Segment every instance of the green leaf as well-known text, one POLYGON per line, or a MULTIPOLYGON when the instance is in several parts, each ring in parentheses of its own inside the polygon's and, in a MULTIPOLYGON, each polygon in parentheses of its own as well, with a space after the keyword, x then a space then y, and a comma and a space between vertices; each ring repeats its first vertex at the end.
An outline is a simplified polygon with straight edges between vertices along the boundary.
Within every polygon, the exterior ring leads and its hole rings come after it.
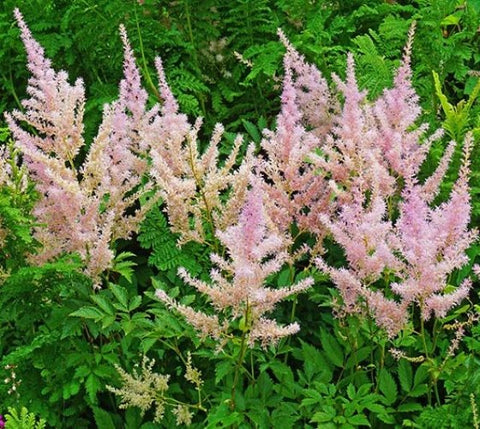
POLYGON ((124 309, 127 311, 128 297, 128 293, 125 288, 122 287, 118 285, 111 283, 110 282, 109 288, 112 292, 115 297, 124 309))
POLYGON ((217 384, 228 374, 232 372, 233 366, 232 362, 227 360, 222 362, 221 362, 215 366, 215 383, 217 384))
POLYGON ((130 283, 132 282, 132 276, 134 272, 133 267, 137 265, 136 263, 131 260, 126 259, 130 257, 136 257, 132 252, 123 252, 115 257, 113 266, 111 270, 121 275, 130 283))
POLYGON ((332 421, 333 417, 336 417, 331 415, 325 412, 316 412, 312 417, 310 421, 313 422, 320 423, 324 423, 332 421))
POLYGON ((409 396, 414 397, 419 397, 424 395, 427 394, 427 393, 429 389, 427 385, 428 384, 421 384, 416 386, 409 392, 409 396))
POLYGON ((261 140, 261 135, 258 129, 254 124, 247 120, 243 119, 242 118, 242 122, 246 130, 255 143, 259 143, 261 140))
POLYGON ((97 403, 97 398, 96 396, 98 391, 100 390, 101 386, 99 379, 93 374, 89 374, 85 382, 85 388, 87 392, 90 403, 94 404, 97 403))
POLYGON ((415 402, 409 402, 411 403, 406 403, 402 404, 398 407, 398 411, 401 412, 409 412, 420 411, 424 408, 421 403, 415 402))
POLYGON ((128 311, 130 312, 134 310, 140 306, 142 301, 142 297, 137 295, 133 297, 132 297, 129 303, 128 307, 128 311))
POLYGON ((371 425, 367 418, 363 415, 357 414, 347 419, 347 422, 355 426, 366 426, 371 427, 371 425))
POLYGON ((410 362, 404 359, 401 359, 398 365, 398 374, 400 385, 404 392, 408 392, 411 390, 413 379, 413 373, 412 366, 410 362))
POLYGON ((208 424, 206 427, 206 429, 223 427, 222 428, 238 426, 243 420, 242 415, 235 411, 231 410, 227 403, 223 403, 217 407, 210 410, 208 417, 208 424), (222 426, 218 426, 219 423, 222 426))
POLYGON ((349 398, 349 399, 353 400, 355 398, 356 394, 355 388, 353 384, 350 383, 347 387, 347 394, 349 398))
POLYGON ((426 380, 427 380, 429 375, 427 367, 423 364, 422 365, 418 367, 415 373, 414 380, 414 387, 418 386, 426 380))
POLYGON ((385 412, 385 408, 383 405, 376 403, 367 403, 366 405, 365 403, 365 408, 371 411, 376 414, 386 413, 385 412))
POLYGON ((301 406, 317 405, 322 403, 323 402, 323 398, 320 392, 315 389, 304 389, 302 392, 303 395, 306 396, 301 402, 301 406))
POLYGON ((142 420, 141 413, 139 409, 135 407, 136 408, 128 408, 125 412, 125 427, 129 429, 136 429, 140 427, 142 420))
POLYGON ((274 409, 271 415, 272 428, 292 429, 297 427, 295 423, 299 418, 297 414, 297 405, 286 402, 284 402, 281 407, 274 409))
POLYGON ((116 427, 114 423, 110 414, 106 411, 102 409, 97 407, 93 407, 93 412, 95 421, 97 428, 98 429, 116 429, 116 427))
POLYGON ((91 298, 98 306, 102 310, 107 314, 111 316, 115 316, 115 310, 111 303, 105 296, 101 295, 92 295, 91 298))
POLYGON ((78 379, 78 378, 82 379, 84 378, 91 373, 91 369, 87 366, 86 365, 82 365, 82 366, 77 367, 75 371, 74 377, 78 379))
POLYGON ((98 308, 91 306, 86 306, 69 314, 71 316, 75 317, 79 317, 89 319, 100 320, 104 315, 98 308))
POLYGON ((460 17, 452 14, 445 17, 441 22, 441 26, 458 25, 460 21, 460 17))
POLYGON ((322 330, 320 334, 322 347, 324 352, 327 357, 335 366, 339 367, 343 367, 344 357, 341 347, 337 341, 334 337, 324 330, 322 330))
POLYGON ((277 281, 277 286, 282 287, 288 286, 291 285, 291 267, 287 266, 278 274, 277 281))
POLYGON ((322 407, 323 411, 320 411, 314 414, 310 420, 311 422, 324 423, 332 421, 337 415, 337 411, 334 407, 329 405, 326 405, 322 407))
POLYGON ((305 342, 301 341, 302 347, 302 351, 304 363, 304 370, 305 374, 310 381, 314 376, 318 376, 322 382, 329 383, 332 379, 333 373, 331 364, 328 362, 323 353, 313 346, 305 342))
POLYGON ((378 384, 380 390, 384 395, 387 401, 387 404, 392 404, 396 401, 397 397, 397 386, 393 377, 390 373, 386 368, 382 368, 379 375, 378 384))

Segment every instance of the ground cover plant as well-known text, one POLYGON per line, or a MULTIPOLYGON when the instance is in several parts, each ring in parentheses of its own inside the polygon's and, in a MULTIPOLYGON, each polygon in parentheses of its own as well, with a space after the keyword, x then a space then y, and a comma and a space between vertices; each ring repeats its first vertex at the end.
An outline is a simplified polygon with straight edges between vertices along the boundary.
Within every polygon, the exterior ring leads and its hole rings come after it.
MULTIPOLYGON (((231 427, 235 428, 478 427, 479 369, 478 276, 478 109, 475 103, 480 87, 476 73, 473 23, 479 11, 476 2, 363 2, 236 2, 229 7, 221 2, 176 2, 170 5, 148 2, 119 2, 115 17, 126 18, 123 26, 108 29, 123 47, 123 77, 118 77, 118 95, 89 102, 84 81, 56 68, 18 8, 7 19, 19 28, 29 74, 26 92, 2 69, 4 89, 17 101, 6 109, 0 161, 1 276, 0 353, 0 410, 5 428, 26 427, 82 428, 231 427), (163 20, 166 30, 158 39, 175 52, 147 63, 148 43, 155 20, 163 20), (434 28, 441 34, 432 56, 421 36, 434 28), (101 119, 90 119, 86 113, 103 102, 101 119), (207 10, 219 19, 213 29, 205 30, 207 10), (167 36, 186 34, 183 45, 167 42, 167 36), (239 24, 238 17, 256 17, 247 27, 239 24), (205 34, 205 40, 194 38, 194 30, 205 34), (329 40, 329 47, 320 47, 319 40, 329 40), (184 29, 173 15, 184 17, 184 29)), ((91 13, 87 1, 63 5, 65 29, 79 10, 91 13)), ((99 2, 95 14, 109 13, 99 2)), ((65 40, 61 49, 74 46, 65 40)))

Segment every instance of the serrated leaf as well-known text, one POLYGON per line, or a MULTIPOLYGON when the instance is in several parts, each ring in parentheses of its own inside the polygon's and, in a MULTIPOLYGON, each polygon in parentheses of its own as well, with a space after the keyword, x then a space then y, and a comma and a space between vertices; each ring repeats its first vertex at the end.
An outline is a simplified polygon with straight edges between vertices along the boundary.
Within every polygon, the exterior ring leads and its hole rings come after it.
POLYGON ((137 265, 136 263, 128 258, 137 256, 131 252, 123 252, 118 254, 115 259, 113 264, 112 271, 117 273, 121 275, 130 283, 132 282, 132 276, 134 271, 133 267, 137 265))
POLYGON ((71 316, 97 320, 101 319, 104 315, 98 308, 91 306, 86 306, 69 314, 71 316))
POLYGON ((286 383, 293 383, 294 380, 293 373, 290 367, 282 362, 278 361, 272 361, 268 364, 262 367, 271 369, 273 373, 279 382, 286 383))
POLYGON ((135 407, 127 408, 125 412, 125 427, 129 429, 136 429, 140 427, 142 420, 140 409, 139 409, 135 407))
POLYGON ((297 414, 297 405, 284 402, 281 407, 273 410, 271 417, 272 427, 277 428, 287 429, 291 429, 296 427, 295 422, 300 418, 297 414))
POLYGON ((355 388, 353 384, 350 383, 347 387, 347 394, 349 398, 349 399, 353 400, 355 398, 356 394, 355 388))
POLYGON ((255 143, 259 143, 261 139, 261 135, 259 131, 255 125, 249 121, 242 118, 242 122, 244 127, 248 133, 255 143))
POLYGON ((398 376, 401 388, 404 392, 408 392, 411 390, 413 379, 413 373, 412 366, 410 362, 404 359, 401 359, 398 365, 398 376))
POLYGON ((379 413, 381 414, 377 414, 376 417, 383 422, 389 424, 393 424, 395 423, 395 419, 394 416, 388 413, 379 413))
POLYGON ((318 391, 314 389, 304 389, 302 392, 303 395, 306 396, 301 402, 301 406, 316 405, 317 405, 323 402, 323 398, 319 391, 318 391))
POLYGON ((82 378, 82 379, 91 373, 91 369, 89 367, 85 366, 81 366, 76 368, 74 376, 76 378, 82 378))
POLYGON ((316 412, 312 417, 310 421, 312 422, 323 423, 329 422, 333 420, 337 415, 337 413, 334 407, 332 406, 327 405, 323 407, 322 406, 323 411, 316 412))
POLYGON ((367 403, 366 405, 365 403, 365 408, 377 414, 383 413, 386 411, 384 406, 380 404, 376 403, 367 403))
POLYGON ((106 315, 101 319, 102 325, 102 329, 104 329, 112 325, 116 320, 116 316, 114 315, 106 315))
POLYGON ((333 373, 331 365, 324 356, 325 355, 313 346, 305 342, 301 341, 302 347, 302 351, 304 363, 304 371, 306 376, 310 380, 317 375, 320 377, 320 381, 327 383, 331 381, 333 373))
POLYGON ((215 366, 215 383, 217 384, 227 375, 232 372, 233 364, 229 361, 224 361, 222 362, 221 362, 215 366))
POLYGON ((459 24, 460 20, 460 17, 456 15, 452 14, 453 15, 449 15, 442 19, 441 23, 439 24, 442 26, 447 26, 451 25, 455 26, 459 24))
POLYGON ((348 418, 347 421, 349 423, 352 425, 357 426, 366 426, 371 427, 371 425, 367 418, 363 415, 358 414, 348 418))
POLYGON ((397 386, 395 381, 393 377, 390 373, 386 368, 382 368, 379 375, 378 383, 379 389, 384 395, 389 405, 395 402, 397 398, 397 386))
POLYGON ((428 370, 426 366, 422 365, 417 368, 417 369, 415 373, 414 380, 414 387, 418 386, 419 385, 428 378, 428 370))
POLYGON ((112 316, 115 315, 115 310, 111 303, 110 302, 105 296, 101 295, 93 295, 91 298, 98 306, 102 310, 107 314, 112 316))
POLYGON ((423 408, 422 404, 416 402, 413 402, 409 403, 405 403, 400 405, 397 410, 400 412, 408 412, 419 411, 423 410, 424 406, 423 408))
POLYGON ((322 347, 324 352, 327 357, 335 366, 339 367, 343 367, 344 356, 341 347, 337 341, 334 337, 324 330, 322 330, 320 336, 322 347))
POLYGON ((97 407, 93 407, 93 412, 95 421, 97 428, 98 429, 116 429, 115 425, 111 416, 108 412, 102 409, 97 407))
POLYGON ((142 301, 142 297, 137 295, 133 297, 130 300, 128 307, 128 311, 130 312, 134 310, 140 306, 142 301))
POLYGON ((97 403, 96 393, 99 391, 101 387, 100 383, 98 379, 94 374, 90 374, 87 378, 85 382, 85 388, 87 392, 91 404, 97 403))
POLYGON ((409 396, 414 397, 419 397, 424 395, 427 394, 427 393, 429 389, 427 385, 428 384, 421 384, 416 386, 409 392, 409 396))
POLYGON ((109 288, 112 292, 115 297, 124 309, 127 310, 128 297, 128 293, 125 288, 121 287, 121 286, 114 284, 110 283, 109 288))

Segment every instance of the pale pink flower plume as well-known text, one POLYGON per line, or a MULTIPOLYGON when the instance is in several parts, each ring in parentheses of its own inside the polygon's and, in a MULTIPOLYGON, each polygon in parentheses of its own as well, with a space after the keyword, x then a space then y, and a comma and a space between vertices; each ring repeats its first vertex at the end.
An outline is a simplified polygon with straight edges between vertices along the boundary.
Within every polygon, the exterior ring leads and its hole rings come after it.
POLYGON ((125 213, 137 204, 139 198, 149 187, 141 188, 141 180, 147 170, 145 155, 146 147, 141 138, 142 129, 152 118, 152 114, 146 111, 147 93, 141 88, 140 77, 124 27, 120 28, 124 49, 124 77, 120 84, 120 95, 118 100, 104 108, 103 121, 81 168, 76 168, 77 156, 85 144, 83 137, 84 87, 79 78, 72 87, 68 82, 68 75, 65 71, 55 72, 41 47, 33 38, 17 8, 15 14, 27 53, 29 70, 32 74, 27 89, 30 98, 22 102, 26 112, 15 111, 6 115, 8 125, 14 137, 16 146, 23 155, 23 160, 40 194, 40 199, 33 211, 40 225, 35 231, 35 237, 44 246, 40 253, 32 256, 32 260, 41 263, 56 257, 65 252, 76 252, 83 258, 86 272, 97 282, 100 274, 111 266, 114 255, 112 248, 114 241, 120 238, 127 238, 135 231, 148 208, 148 204, 131 215, 125 213), (24 121, 37 131, 31 134, 19 125, 24 121))
POLYGON ((303 58, 288 41, 280 30, 279 35, 287 50, 283 60, 285 72, 283 80, 282 103, 281 111, 277 118, 276 131, 264 130, 264 136, 261 145, 266 157, 259 162, 259 172, 268 178, 262 185, 269 198, 269 212, 273 220, 281 230, 287 232, 292 223, 296 223, 301 231, 308 231, 317 235, 320 245, 324 234, 324 229, 317 221, 318 214, 329 210, 330 189, 326 184, 324 177, 314 167, 310 161, 311 153, 322 146, 322 141, 331 127, 332 99, 327 83, 315 66, 307 64, 303 58))
POLYGON ((419 307, 423 318, 428 319, 433 315, 439 318, 445 317, 448 311, 467 297, 472 282, 468 279, 452 292, 445 293, 452 270, 461 269, 468 261, 466 251, 477 237, 477 231, 468 229, 471 208, 468 182, 469 172, 469 157, 473 137, 468 134, 464 144, 464 156, 459 175, 448 200, 435 207, 431 207, 431 194, 424 192, 424 187, 410 179, 406 182, 398 208, 399 216, 395 219, 390 218, 385 209, 387 203, 378 197, 366 204, 362 199, 356 204, 344 204, 337 220, 324 216, 320 217, 334 238, 344 249, 348 266, 340 269, 327 266, 321 259, 317 259, 317 266, 330 274, 342 297, 345 313, 361 313, 366 306, 378 324, 392 337, 398 334, 408 321, 409 308, 414 305, 419 307), (385 278, 389 279, 381 289, 376 288, 385 278))
MULTIPOLYGON (((282 327, 272 320, 266 318, 265 314, 272 311, 277 303, 287 297, 308 289, 314 283, 311 278, 304 279, 289 287, 275 289, 265 285, 266 280, 271 274, 280 270, 288 257, 284 249, 289 245, 286 238, 274 230, 265 213, 261 188, 254 184, 248 194, 237 224, 217 233, 219 239, 226 250, 226 259, 214 253, 211 260, 219 267, 211 271, 211 282, 206 282, 193 278, 183 269, 178 270, 182 279, 202 293, 208 296, 217 314, 222 316, 225 325, 243 317, 248 331, 248 342, 251 347, 258 340, 263 345, 274 343, 281 337, 295 333, 298 329, 298 324, 293 324, 282 327)), ((204 333, 198 322, 199 312, 188 314, 184 307, 167 297, 164 291, 158 291, 157 296, 168 305, 178 310, 195 327, 204 333)), ((216 339, 217 328, 210 335, 216 339)))
POLYGON ((221 166, 219 159, 219 146, 225 130, 221 124, 216 125, 209 144, 202 154, 199 149, 198 134, 203 121, 199 117, 192 126, 185 115, 178 113, 178 105, 165 79, 161 62, 157 59, 156 64, 160 79, 160 92, 164 102, 160 113, 145 129, 142 136, 151 149, 150 154, 153 163, 151 173, 155 183, 159 186, 161 195, 164 201, 172 231, 179 234, 179 245, 189 241, 205 242, 207 233, 204 228, 207 223, 213 231, 225 228, 235 223, 244 200, 254 163, 253 146, 249 147, 242 163, 237 167, 240 151, 243 141, 240 135, 236 138, 231 152, 221 166), (228 193, 229 199, 222 198, 228 193))

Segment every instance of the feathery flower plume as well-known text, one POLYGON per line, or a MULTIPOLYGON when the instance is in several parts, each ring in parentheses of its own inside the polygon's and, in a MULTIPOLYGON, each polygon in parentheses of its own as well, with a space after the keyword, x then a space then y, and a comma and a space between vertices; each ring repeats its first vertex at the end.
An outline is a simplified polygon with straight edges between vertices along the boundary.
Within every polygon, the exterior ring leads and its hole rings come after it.
POLYGON ((405 325, 408 319, 408 309, 413 305, 418 306, 425 321, 433 315, 443 318, 451 308, 461 302, 468 294, 472 282, 468 278, 452 292, 447 292, 448 278, 452 271, 460 268, 468 262, 466 251, 477 236, 477 231, 468 229, 471 208, 468 182, 469 172, 469 158, 473 136, 467 135, 464 145, 464 155, 460 173, 448 200, 435 207, 431 207, 431 195, 425 192, 424 186, 415 182, 415 177, 408 180, 402 193, 402 201, 398 204, 399 214, 398 219, 390 219, 386 213, 384 199, 377 197, 366 206, 363 201, 343 206, 339 218, 333 220, 324 215, 320 218, 343 249, 349 266, 339 269, 327 266, 321 259, 316 260, 318 267, 329 273, 343 297, 345 313, 359 313, 366 308, 371 312, 378 325, 384 328, 390 337, 395 336, 405 325))
POLYGON ((178 105, 170 90, 164 75, 161 62, 158 58, 156 63, 160 81, 160 93, 164 101, 161 112, 144 131, 143 136, 151 149, 150 154, 152 158, 152 176, 159 186, 161 195, 165 203, 172 231, 179 234, 179 244, 189 241, 205 242, 206 237, 205 224, 209 223, 213 231, 225 228, 236 221, 247 190, 249 179, 254 165, 253 144, 249 147, 241 165, 235 171, 234 166, 238 163, 242 139, 239 135, 235 140, 233 149, 221 166, 219 162, 219 146, 224 130, 221 124, 216 125, 208 147, 201 154, 198 145, 198 134, 203 121, 199 117, 194 124, 190 125, 186 116, 178 112, 178 105), (231 196, 224 203, 221 197, 227 193, 231 196))
POLYGON ((421 138, 428 128, 428 124, 423 124, 417 127, 415 124, 421 113, 418 96, 413 87, 411 81, 412 72, 410 67, 412 46, 415 29, 415 21, 410 28, 402 62, 396 72, 393 87, 384 91, 382 95, 374 104, 373 110, 378 126, 378 143, 388 166, 398 175, 405 178, 412 177, 417 174, 420 167, 428 153, 432 142, 442 136, 444 130, 439 130, 421 144, 421 138))
POLYGON ((328 210, 331 191, 326 184, 324 177, 316 171, 309 161, 311 152, 321 146, 321 141, 329 130, 331 125, 331 97, 326 81, 315 67, 306 63, 304 59, 291 45, 283 33, 279 29, 279 36, 287 50, 284 59, 285 74, 283 79, 282 104, 281 111, 277 118, 277 126, 274 132, 265 129, 261 145, 266 155, 264 159, 259 161, 259 172, 269 179, 263 183, 264 191, 269 195, 271 203, 269 209, 272 219, 283 231, 287 231, 294 221, 301 230, 307 230, 321 237, 324 230, 317 220, 318 213, 328 210))
POLYGON ((124 49, 124 79, 120 82, 120 99, 105 107, 102 123, 82 166, 77 169, 75 165, 77 155, 84 146, 83 132, 84 94, 83 83, 79 78, 72 87, 68 82, 68 74, 63 71, 57 72, 52 68, 50 60, 46 59, 42 48, 35 40, 17 8, 15 14, 28 57, 28 68, 32 74, 27 89, 30 98, 22 102, 26 112, 14 111, 6 116, 9 127, 14 137, 16 146, 23 155, 24 162, 41 196, 34 210, 34 214, 42 227, 38 227, 35 232, 36 239, 43 244, 43 250, 31 258, 40 263, 51 259, 65 252, 78 252, 84 260, 87 272, 97 282, 99 274, 110 266, 113 258, 112 244, 116 239, 128 237, 137 227, 147 207, 136 211, 133 215, 126 215, 136 204, 140 195, 147 190, 140 186, 142 176, 146 173, 145 145, 141 139, 141 130, 155 112, 146 112, 147 93, 141 88, 140 77, 124 27, 120 28, 124 49), (35 129, 36 133, 25 131, 20 125, 23 121, 35 129))
POLYGON ((210 283, 193 278, 183 268, 178 271, 184 281, 208 296, 217 314, 210 316, 178 304, 162 290, 157 290, 157 297, 182 314, 203 336, 207 335, 217 339, 225 335, 231 323, 242 319, 248 343, 251 347, 259 340, 263 346, 276 342, 279 338, 298 332, 299 326, 295 323, 282 327, 272 320, 266 318, 264 314, 272 311, 277 303, 290 295, 304 291, 314 283, 311 277, 300 281, 289 288, 275 289, 265 286, 266 279, 281 268, 289 256, 284 250, 288 244, 285 237, 276 231, 266 215, 263 200, 264 196, 258 184, 254 184, 248 194, 237 223, 217 233, 220 242, 224 245, 228 255, 226 259, 216 254, 212 254, 212 260, 218 268, 212 270, 210 283))
MULTIPOLYGON (((399 183, 416 175, 428 152, 432 142, 440 138, 444 131, 438 130, 427 137, 426 132, 428 128, 427 124, 415 125, 421 113, 417 96, 411 84, 410 59, 414 28, 412 24, 402 62, 396 72, 392 89, 386 89, 376 101, 367 101, 367 92, 359 89, 355 76, 354 56, 349 55, 347 59, 346 81, 333 74, 333 79, 344 100, 342 107, 336 109, 337 113, 333 116, 331 129, 326 135, 320 153, 311 154, 311 160, 330 182, 330 186, 334 191, 339 208, 344 203, 351 203, 361 195, 370 194, 374 196, 389 197, 401 194, 399 183)), ((446 152, 437 173, 425 186, 425 192, 433 198, 437 191, 438 182, 451 156, 453 150, 451 146, 446 152)))
POLYGON ((436 170, 423 184, 419 183, 417 175, 433 141, 441 137, 442 129, 426 137, 427 125, 415 126, 421 112, 417 96, 411 84, 410 58, 414 29, 412 25, 402 62, 396 73, 393 87, 387 90, 374 102, 367 101, 365 92, 359 90, 355 79, 353 57, 348 57, 346 82, 332 76, 345 100, 322 147, 322 156, 312 155, 315 164, 331 178, 333 188, 336 192, 336 211, 318 214, 320 221, 343 248, 347 259, 347 266, 339 269, 327 266, 321 258, 317 259, 317 266, 330 274, 343 299, 344 313, 362 313, 367 309, 392 338, 399 332, 408 320, 408 310, 411 305, 419 306, 424 320, 432 316, 443 317, 449 309, 467 296, 470 283, 468 279, 452 293, 445 293, 448 275, 468 262, 465 252, 476 236, 476 231, 469 231, 470 203, 468 188, 469 156, 472 138, 467 136, 464 147, 464 158, 459 177, 448 200, 437 207, 431 207, 454 151, 454 142, 449 144, 436 170), (398 217, 393 216, 396 208, 399 213, 398 217))

